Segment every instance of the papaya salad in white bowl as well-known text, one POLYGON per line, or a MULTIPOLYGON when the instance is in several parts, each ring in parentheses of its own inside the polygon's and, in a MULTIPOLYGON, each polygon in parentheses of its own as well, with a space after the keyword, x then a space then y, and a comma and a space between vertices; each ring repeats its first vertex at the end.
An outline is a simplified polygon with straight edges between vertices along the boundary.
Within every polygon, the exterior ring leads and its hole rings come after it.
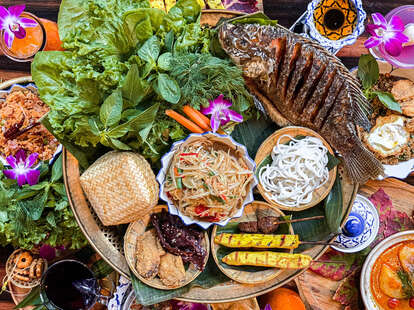
POLYGON ((187 225, 195 223, 205 229, 214 224, 222 226, 226 225, 230 219, 240 217, 245 206, 253 201, 253 188, 258 184, 254 173, 256 166, 253 160, 248 156, 247 149, 242 145, 234 141, 231 137, 210 132, 203 134, 192 134, 186 139, 173 144, 171 150, 161 159, 162 167, 157 177, 160 187, 160 198, 167 202, 171 214, 178 215, 187 225))

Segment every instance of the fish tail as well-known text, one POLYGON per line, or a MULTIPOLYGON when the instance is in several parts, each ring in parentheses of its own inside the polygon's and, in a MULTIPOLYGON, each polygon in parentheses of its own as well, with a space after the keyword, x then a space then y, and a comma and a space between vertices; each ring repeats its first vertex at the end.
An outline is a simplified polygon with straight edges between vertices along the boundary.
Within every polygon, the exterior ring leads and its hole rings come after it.
POLYGON ((379 176, 384 174, 384 168, 380 161, 363 145, 359 139, 356 139, 354 148, 349 152, 343 155, 346 168, 347 166, 348 173, 351 178, 354 182, 362 184, 366 182, 370 179, 375 179, 379 176))

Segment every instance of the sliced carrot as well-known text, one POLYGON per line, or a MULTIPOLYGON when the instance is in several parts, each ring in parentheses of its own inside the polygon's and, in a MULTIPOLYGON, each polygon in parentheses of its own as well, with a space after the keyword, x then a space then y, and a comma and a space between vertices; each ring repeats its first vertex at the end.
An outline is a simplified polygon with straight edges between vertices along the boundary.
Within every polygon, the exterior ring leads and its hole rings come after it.
MULTIPOLYGON (((210 126, 210 119, 199 111, 187 105, 183 109, 184 113, 188 116, 189 116, 191 120, 197 123, 200 127, 206 131, 210 131, 212 130, 210 126)), ((219 128, 216 132, 223 135, 227 135, 226 134, 223 130, 219 128)))
POLYGON ((166 115, 172 118, 189 130, 194 133, 204 133, 204 130, 202 129, 197 125, 183 116, 176 112, 172 110, 169 109, 165 111, 165 113, 166 115))
POLYGON ((194 122, 201 128, 206 131, 211 131, 210 123, 210 119, 200 112, 188 105, 185 105, 183 109, 184 113, 194 122))

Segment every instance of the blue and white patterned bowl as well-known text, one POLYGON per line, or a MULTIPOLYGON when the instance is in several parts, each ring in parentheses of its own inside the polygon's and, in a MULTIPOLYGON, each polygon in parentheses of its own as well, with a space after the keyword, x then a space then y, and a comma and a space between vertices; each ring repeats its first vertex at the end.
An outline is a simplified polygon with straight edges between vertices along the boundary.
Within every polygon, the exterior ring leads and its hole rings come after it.
POLYGON ((307 12, 305 19, 305 24, 309 30, 308 34, 311 38, 315 40, 324 47, 334 54, 343 47, 345 46, 354 44, 359 36, 364 32, 365 28, 364 22, 366 18, 366 13, 363 8, 361 0, 350 0, 355 7, 357 14, 357 21, 354 32, 346 37, 342 39, 338 40, 331 40, 325 37, 316 29, 314 19, 314 12, 319 3, 325 0, 314 0, 308 4, 307 12))
MULTIPOLYGON (((5 99, 10 92, 22 89, 28 89, 32 91, 37 92, 37 88, 35 84, 31 83, 29 83, 25 85, 18 84, 14 84, 7 88, 8 89, 0 90, 0 102, 5 99)), ((62 146, 63 145, 59 144, 54 154, 50 160, 49 162, 50 166, 56 160, 61 153, 62 151, 62 146)), ((0 161, 4 166, 8 166, 8 164, 5 158, 1 154, 0 157, 0 161)))
POLYGON ((355 213, 360 215, 363 219, 365 223, 364 231, 359 235, 355 237, 348 237, 343 233, 338 236, 331 246, 333 248, 338 251, 346 253, 351 253, 358 252, 364 249, 370 245, 374 240, 377 235, 379 228, 379 217, 378 212, 376 208, 369 199, 363 196, 358 194, 354 202, 351 213, 355 213))
POLYGON ((173 144, 169 152, 164 155, 161 159, 162 168, 160 170, 157 176, 157 180, 160 185, 160 198, 168 203, 169 212, 180 217, 186 225, 196 224, 205 229, 206 229, 212 225, 216 225, 225 226, 231 219, 240 217, 243 213, 245 206, 253 201, 254 201, 253 193, 253 189, 258 183, 254 173, 256 166, 255 162, 249 157, 246 147, 234 141, 230 136, 220 135, 216 133, 209 132, 202 134, 191 134, 185 139, 177 142, 173 144), (243 158, 248 167, 253 173, 253 179, 250 183, 247 193, 247 195, 242 205, 234 215, 224 221, 218 222, 208 222, 196 220, 181 213, 173 204, 164 191, 164 186, 167 173, 169 167, 173 157, 178 148, 185 142, 200 138, 200 137, 205 136, 216 141, 223 143, 231 147, 235 147, 243 154, 243 158))

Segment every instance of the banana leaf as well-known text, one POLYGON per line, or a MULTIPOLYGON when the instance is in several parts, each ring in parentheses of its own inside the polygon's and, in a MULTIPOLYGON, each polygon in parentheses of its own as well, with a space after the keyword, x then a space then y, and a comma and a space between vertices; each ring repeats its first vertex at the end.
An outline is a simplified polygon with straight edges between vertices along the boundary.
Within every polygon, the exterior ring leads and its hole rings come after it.
POLYGON ((142 305, 147 306, 165 301, 171 299, 175 298, 189 291, 193 287, 200 286, 198 287, 208 288, 227 281, 229 280, 226 276, 219 271, 211 255, 206 266, 202 273, 192 282, 184 287, 173 290, 161 290, 151 287, 147 285, 142 282, 130 272, 131 276, 131 281, 134 289, 137 302, 142 305))
POLYGON ((237 125, 231 135, 234 140, 242 145, 246 146, 249 155, 253 160, 260 146, 265 140, 279 128, 274 122, 266 118, 262 117, 257 120, 252 119, 237 125))

